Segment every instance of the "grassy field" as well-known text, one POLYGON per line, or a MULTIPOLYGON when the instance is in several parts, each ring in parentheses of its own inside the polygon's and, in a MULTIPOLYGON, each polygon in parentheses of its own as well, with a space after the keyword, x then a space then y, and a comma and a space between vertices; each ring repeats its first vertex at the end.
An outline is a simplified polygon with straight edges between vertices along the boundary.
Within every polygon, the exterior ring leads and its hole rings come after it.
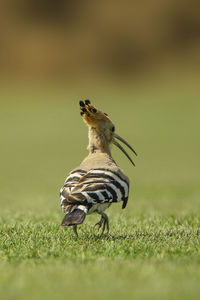
POLYGON ((186 85, 173 88, 166 87, 139 89, 129 87, 122 90, 110 88, 86 87, 74 87, 67 88, 55 87, 41 90, 12 88, 9 92, 6 88, 1 91, 0 127, 1 137, 0 158, 1 162, 0 197, 0 299, 61 299, 68 298, 101 299, 105 298, 114 299, 173 299, 200 299, 200 222, 199 213, 200 209, 199 160, 200 146, 199 131, 200 91, 199 86, 186 85), (117 149, 113 148, 113 156, 131 180, 130 198, 126 209, 121 211, 121 204, 114 205, 107 211, 110 219, 110 234, 100 238, 93 228, 99 217, 95 215, 87 217, 85 222, 79 229, 79 239, 75 237, 71 229, 59 227, 63 217, 59 205, 59 191, 69 171, 78 165, 87 153, 87 129, 79 115, 78 100, 82 98, 91 98, 98 107, 109 114, 116 127, 116 132, 127 140, 135 148, 139 155, 135 160, 136 168, 133 168, 126 158, 117 149))

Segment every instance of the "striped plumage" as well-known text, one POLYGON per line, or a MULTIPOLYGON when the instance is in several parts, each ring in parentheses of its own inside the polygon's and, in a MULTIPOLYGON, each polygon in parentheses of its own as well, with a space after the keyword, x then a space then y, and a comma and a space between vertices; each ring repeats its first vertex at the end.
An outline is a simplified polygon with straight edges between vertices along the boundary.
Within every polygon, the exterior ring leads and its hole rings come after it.
MULTIPOLYGON (((62 222, 63 226, 68 225, 68 226, 72 225, 75 232, 77 235, 77 225, 82 223, 87 215, 95 212, 101 214, 101 220, 96 224, 99 228, 103 225, 102 234, 106 228, 109 232, 109 224, 107 215, 104 213, 105 209, 109 207, 111 203, 123 201, 122 208, 125 208, 128 200, 129 190, 129 181, 128 177, 124 175, 122 171, 116 164, 111 155, 109 144, 112 142, 118 146, 119 144, 114 140, 114 136, 124 142, 134 151, 124 140, 114 133, 114 127, 107 115, 99 111, 92 106, 87 99, 84 104, 81 100, 80 105, 82 110, 81 114, 86 122, 89 126, 89 154, 83 161, 79 167, 71 171, 60 191, 60 202, 62 209, 66 214, 62 222), (109 127, 109 131, 105 132, 109 127)), ((120 144, 120 148, 128 157, 132 161, 120 144)))
POLYGON ((69 201, 76 202, 74 201, 81 202, 86 206, 88 213, 89 213, 94 204, 99 204, 116 202, 123 201, 123 208, 125 208, 128 199, 129 187, 129 182, 127 178, 120 176, 119 172, 113 171, 112 169, 102 168, 95 168, 88 171, 77 169, 71 172, 67 178, 63 187, 60 192, 61 200, 61 205, 64 211, 66 205, 69 201))

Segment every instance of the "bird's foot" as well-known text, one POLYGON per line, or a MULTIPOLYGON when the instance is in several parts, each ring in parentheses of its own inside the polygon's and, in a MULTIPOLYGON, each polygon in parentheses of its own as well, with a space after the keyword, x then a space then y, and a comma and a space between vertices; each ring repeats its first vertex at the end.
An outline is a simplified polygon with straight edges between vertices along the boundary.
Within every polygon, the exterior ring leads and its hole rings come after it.
POLYGON ((77 225, 72 225, 73 229, 74 232, 77 237, 78 237, 77 229, 77 225))
POLYGON ((105 230, 105 228, 107 229, 107 233, 109 233, 109 221, 108 217, 104 212, 101 217, 100 221, 95 224, 94 227, 98 226, 98 232, 102 226, 103 224, 102 233, 101 231, 101 236, 102 236, 105 230))

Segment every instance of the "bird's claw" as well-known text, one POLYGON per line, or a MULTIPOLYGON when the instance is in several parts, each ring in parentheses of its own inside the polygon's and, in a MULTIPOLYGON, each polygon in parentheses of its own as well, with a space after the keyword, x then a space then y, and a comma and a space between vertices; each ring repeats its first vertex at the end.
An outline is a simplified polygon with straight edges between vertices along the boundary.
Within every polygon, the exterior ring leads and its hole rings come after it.
POLYGON ((94 229, 97 225, 98 227, 98 232, 102 226, 103 224, 102 233, 101 231, 101 236, 102 236, 105 230, 105 228, 107 229, 107 233, 109 233, 109 222, 108 218, 106 214, 103 214, 99 222, 98 222, 94 225, 94 229))
POLYGON ((99 231, 102 225, 102 222, 101 221, 97 222, 94 226, 94 228, 98 226, 98 231, 99 231))

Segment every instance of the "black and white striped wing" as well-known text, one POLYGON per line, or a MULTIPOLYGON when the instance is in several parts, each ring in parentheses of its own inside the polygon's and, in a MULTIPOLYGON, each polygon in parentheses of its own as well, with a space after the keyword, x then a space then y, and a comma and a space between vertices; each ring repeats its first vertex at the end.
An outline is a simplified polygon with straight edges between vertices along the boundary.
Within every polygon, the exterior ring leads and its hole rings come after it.
POLYGON ((128 181, 121 177, 118 173, 113 171, 109 169, 101 168, 95 168, 86 173, 85 171, 81 170, 77 170, 70 174, 65 183, 63 192, 61 188, 61 205, 67 195, 62 195, 64 190, 66 192, 66 187, 68 190, 68 200, 73 199, 80 203, 84 203, 84 205, 90 204, 105 203, 109 203, 123 201, 123 205, 122 208, 125 208, 128 200, 129 189, 129 185, 128 181))
POLYGON ((66 180, 63 187, 60 190, 60 204, 63 209, 65 208, 63 207, 71 203, 76 202, 76 197, 73 202, 72 191, 74 191, 72 190, 78 186, 81 179, 83 177, 87 174, 87 171, 81 169, 77 169, 77 170, 72 171, 66 179, 66 180))

